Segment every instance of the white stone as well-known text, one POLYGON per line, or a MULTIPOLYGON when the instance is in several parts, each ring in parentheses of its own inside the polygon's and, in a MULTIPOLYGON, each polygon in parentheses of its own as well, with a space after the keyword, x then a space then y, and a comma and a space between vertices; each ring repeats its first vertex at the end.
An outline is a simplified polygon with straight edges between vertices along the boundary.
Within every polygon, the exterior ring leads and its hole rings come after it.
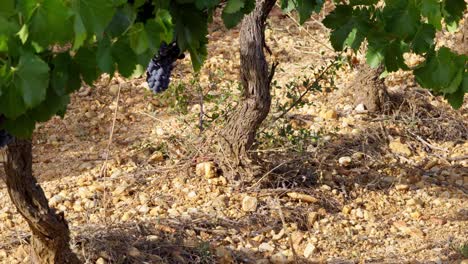
POLYGON ((316 246, 314 244, 310 243, 309 242, 304 250, 304 257, 307 258, 311 257, 316 251, 316 246))

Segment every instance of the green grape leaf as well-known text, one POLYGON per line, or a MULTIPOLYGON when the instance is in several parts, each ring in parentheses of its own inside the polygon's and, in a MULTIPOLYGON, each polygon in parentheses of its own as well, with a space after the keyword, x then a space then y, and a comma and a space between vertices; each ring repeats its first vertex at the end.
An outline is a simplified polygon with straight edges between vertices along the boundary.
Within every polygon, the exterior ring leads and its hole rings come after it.
POLYGON ((70 39, 72 32, 69 30, 65 30, 71 27, 71 18, 68 12, 68 9, 61 0, 43 0, 40 4, 36 4, 33 11, 27 11, 33 13, 28 23, 29 27, 29 39, 46 48, 51 44, 60 43, 64 43, 70 39))
POLYGON ((116 12, 111 21, 107 27, 105 31, 111 38, 120 36, 124 33, 129 29, 136 18, 136 16, 135 12, 132 7, 128 5, 125 5, 120 8, 118 8, 116 12))
POLYGON ((444 95, 445 98, 450 104, 454 109, 460 109, 463 104, 464 98, 464 94, 467 92, 462 89, 458 89, 456 92, 447 94, 444 95))
POLYGON ((155 19, 151 19, 146 22, 145 29, 149 38, 149 47, 152 53, 155 53, 159 47, 162 41, 165 41, 167 44, 173 40, 173 29, 172 18, 168 10, 162 9, 158 9, 155 19))
POLYGON ((306 23, 304 22, 309 19, 312 14, 313 11, 319 12, 323 3, 323 1, 311 0, 296 0, 297 5, 296 6, 296 10, 298 11, 299 15, 300 24, 306 23))
POLYGON ((384 63, 387 71, 389 72, 398 71, 396 70, 402 69, 407 70, 408 68, 404 61, 403 55, 408 49, 407 50, 407 46, 404 42, 394 41, 387 46, 386 47, 384 53, 384 63))
POLYGON ((115 70, 114 63, 111 52, 111 43, 109 37, 105 37, 99 42, 96 55, 97 64, 99 68, 102 72, 108 73, 112 76, 115 70))
POLYGON ((87 32, 84 24, 80 15, 75 14, 74 17, 73 22, 73 26, 75 38, 73 44, 73 48, 74 50, 78 50, 83 44, 87 37, 87 32))
POLYGON ((24 16, 25 21, 27 21, 30 19, 34 12, 36 7, 38 6, 38 4, 36 0, 23 0, 21 1, 17 1, 17 8, 20 13, 24 16))
POLYGON ((227 28, 232 28, 239 24, 239 23, 245 15, 246 14, 250 13, 255 7, 255 1, 253 0, 244 0, 243 3, 244 3, 243 7, 235 12, 226 12, 226 8, 223 10, 222 17, 224 23, 227 28))
POLYGON ((441 9, 441 5, 439 0, 423 0, 425 1, 421 1, 421 14, 426 17, 427 17, 428 21, 429 24, 433 25, 436 29, 440 30, 442 27, 441 22, 442 18, 441 9))
POLYGON ((195 3, 196 7, 200 10, 203 10, 207 8, 212 8, 216 7, 219 3, 221 1, 217 0, 196 0, 195 3))
MULTIPOLYGON (((129 41, 126 39, 120 39, 112 45, 112 56, 116 62, 119 73, 123 75, 121 76, 127 77, 131 76, 135 69, 137 62, 137 57, 130 47, 129 41)), ((152 55, 150 54, 147 58, 148 62, 152 55)))
POLYGON ((55 55, 51 62, 52 66, 51 79, 51 86, 54 90, 57 95, 62 96, 75 91, 81 86, 81 81, 79 73, 79 69, 72 59, 68 52, 64 52, 55 55))
POLYGON ((99 72, 96 61, 96 49, 88 47, 81 47, 77 52, 75 56, 74 55, 74 60, 77 64, 83 80, 89 85, 92 85, 93 83, 98 77, 100 73, 99 72))
POLYGON ((70 97, 68 94, 62 95, 57 95, 53 89, 49 89, 47 93, 46 99, 40 105, 36 107, 32 110, 28 111, 28 115, 34 120, 40 122, 44 122, 50 119, 50 118, 58 113, 64 113, 70 101, 70 97))
POLYGON ((370 27, 367 24, 366 20, 370 19, 367 9, 353 9, 349 6, 344 6, 339 6, 325 18, 323 23, 327 27, 332 29, 332 32, 330 36, 330 40, 334 49, 337 50, 342 50, 346 46, 348 46, 355 50, 359 49, 362 42, 365 38, 370 27))
POLYGON ((463 0, 445 0, 441 3, 443 3, 443 13, 447 27, 451 32, 455 31, 455 30, 458 26, 458 21, 462 18, 464 13, 467 8, 467 3, 463 0))
POLYGON ((175 8, 171 8, 171 14, 173 18, 175 26, 176 38, 181 51, 188 50, 191 56, 192 65, 195 71, 199 71, 207 55, 207 48, 206 46, 208 41, 207 37, 208 33, 207 22, 208 18, 203 12, 199 10, 193 5, 182 5, 175 8))
POLYGON ((420 14, 413 1, 400 0, 387 1, 385 8, 383 10, 383 14, 385 22, 385 27, 386 31, 397 35, 402 39, 413 36, 417 31, 421 22, 420 21, 420 14))
POLYGON ((86 29, 88 33, 95 34, 100 39, 104 31, 108 25, 111 21, 115 13, 116 9, 112 0, 71 0, 73 10, 76 16, 79 16, 86 29))
POLYGON ((411 44, 411 47, 414 52, 418 54, 422 54, 431 50, 432 50, 433 46, 434 46, 435 30, 434 26, 430 24, 422 24, 415 36, 411 44))
POLYGON ((16 24, 7 20, 3 17, 0 16, 0 52, 4 52, 8 51, 8 46, 9 40, 19 29, 19 25, 16 24))
POLYGON ((130 45, 132 49, 136 54, 140 54, 146 51, 149 47, 149 39, 143 23, 136 23, 130 28, 129 33, 130 45))
POLYGON ((351 6, 362 5, 373 5, 378 3, 378 0, 351 0, 350 3, 351 6))
POLYGON ((245 5, 244 0, 228 0, 226 5, 224 9, 223 8, 223 13, 232 14, 240 11, 245 5))
POLYGON ((49 82, 49 66, 41 58, 28 52, 21 55, 19 62, 14 73, 13 80, 14 85, 21 93, 24 103, 27 108, 32 108, 36 106, 44 100, 49 82))
POLYGON ((2 102, 0 105, 0 113, 4 114, 8 118, 12 119, 16 118, 25 112, 27 108, 24 103, 22 98, 21 91, 14 86, 11 82, 13 74, 10 67, 4 64, 0 69, 0 102, 2 102))
POLYGON ((414 73, 417 81, 422 87, 430 89, 436 92, 441 92, 445 94, 450 94, 455 93, 459 90, 463 90, 462 86, 465 73, 467 56, 463 55, 457 55, 445 47, 441 47, 436 53, 429 54, 424 65, 415 70, 414 73))
POLYGON ((33 132, 35 128, 35 120, 28 115, 22 115, 15 119, 5 119, 2 125, 2 127, 8 131, 8 132, 17 137, 25 139, 31 138, 33 132))
POLYGON ((28 27, 25 23, 21 28, 20 30, 17 34, 20 39, 23 45, 24 44, 25 44, 29 36, 29 32, 28 27))
POLYGON ((7 18, 13 16, 15 13, 15 0, 4 0, 0 1, 0 17, 4 17, 7 18))
POLYGON ((295 4, 293 0, 281 0, 281 9, 285 12, 290 12, 295 9, 295 4))

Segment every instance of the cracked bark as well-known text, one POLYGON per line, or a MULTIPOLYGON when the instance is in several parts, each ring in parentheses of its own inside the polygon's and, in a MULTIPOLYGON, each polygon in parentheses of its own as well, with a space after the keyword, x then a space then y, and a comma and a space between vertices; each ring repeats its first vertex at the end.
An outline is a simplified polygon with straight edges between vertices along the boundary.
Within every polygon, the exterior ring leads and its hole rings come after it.
POLYGON ((32 174, 32 146, 29 140, 16 139, 8 145, 7 154, 7 161, 5 165, 6 179, 7 188, 11 199, 18 211, 26 220, 32 232, 31 249, 31 257, 32 263, 49 264, 76 263, 80 263, 77 257, 71 250, 69 246, 70 237, 68 225, 62 214, 56 214, 54 210, 49 207, 47 199, 42 189, 32 174))
MULTIPOLYGON (((255 8, 251 13, 245 16, 241 24, 240 37, 240 63, 241 67, 240 74, 243 91, 240 103, 229 118, 226 125, 220 133, 221 140, 220 140, 225 156, 225 163, 228 163, 228 170, 234 170, 234 174, 239 174, 235 171, 241 167, 248 168, 252 160, 248 152, 251 148, 254 142, 257 130, 270 111, 271 100, 270 89, 271 78, 274 72, 274 65, 270 71, 264 52, 265 42, 265 24, 268 16, 275 4, 277 0, 257 0, 255 8)), ((250 177, 253 175, 244 175, 244 180, 246 176, 250 177)))

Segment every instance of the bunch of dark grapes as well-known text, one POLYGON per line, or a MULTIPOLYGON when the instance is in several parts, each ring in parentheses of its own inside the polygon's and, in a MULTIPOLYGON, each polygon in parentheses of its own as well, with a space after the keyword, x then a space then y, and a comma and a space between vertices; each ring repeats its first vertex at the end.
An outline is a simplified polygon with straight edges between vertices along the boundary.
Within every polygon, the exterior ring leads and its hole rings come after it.
MULTIPOLYGON (((0 148, 4 147, 5 146, 10 143, 13 139, 13 136, 9 134, 6 130, 2 129, 0 129, 0 148)), ((0 115, 0 126, 3 121, 3 119, 4 119, 2 115, 0 115)))
POLYGON ((13 136, 9 134, 6 130, 2 129, 0 131, 0 148, 1 148, 7 145, 13 140, 13 136))
POLYGON ((180 54, 180 50, 176 42, 173 42, 168 45, 164 42, 160 45, 159 52, 151 60, 148 66, 146 71, 147 75, 146 79, 150 89, 155 93, 163 92, 168 88, 170 80, 171 72, 174 66, 174 62, 178 59, 184 58, 184 54, 180 54))

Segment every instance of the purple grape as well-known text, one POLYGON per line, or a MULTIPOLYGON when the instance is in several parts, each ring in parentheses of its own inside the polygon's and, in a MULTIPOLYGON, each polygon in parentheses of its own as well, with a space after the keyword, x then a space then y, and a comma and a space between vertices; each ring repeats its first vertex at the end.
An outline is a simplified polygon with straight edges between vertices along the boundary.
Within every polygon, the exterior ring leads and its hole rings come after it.
POLYGON ((181 54, 176 42, 173 42, 168 45, 164 42, 162 42, 158 52, 150 61, 146 71, 147 75, 146 79, 150 89, 155 93, 163 92, 168 88, 170 81, 170 77, 173 67, 174 62, 178 59, 182 59, 184 56, 181 54))

